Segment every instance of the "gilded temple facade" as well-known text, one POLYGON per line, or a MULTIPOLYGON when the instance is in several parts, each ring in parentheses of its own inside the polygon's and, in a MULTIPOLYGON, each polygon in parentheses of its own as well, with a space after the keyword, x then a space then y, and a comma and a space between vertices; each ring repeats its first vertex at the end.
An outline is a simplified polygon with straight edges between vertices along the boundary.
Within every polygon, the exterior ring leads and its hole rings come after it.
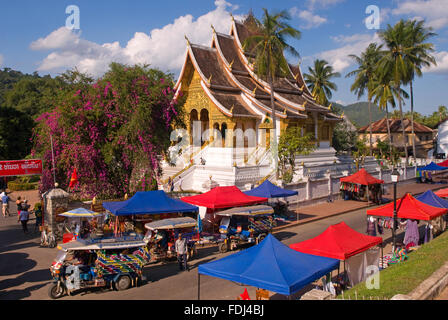
MULTIPOLYGON (((274 134, 273 130, 270 86, 255 73, 252 62, 253 56, 244 50, 242 44, 251 34, 242 22, 232 19, 230 34, 217 33, 212 26, 211 31, 213 35, 210 47, 193 44, 187 40, 187 51, 182 69, 175 88, 178 95, 182 94, 185 101, 184 107, 187 138, 181 151, 175 148, 175 167, 165 165, 165 178, 182 176, 182 189, 204 190, 204 185, 215 183, 222 185, 236 185, 249 184, 253 184, 272 175, 272 152, 271 147, 274 134)), ((331 145, 333 128, 342 118, 332 113, 328 108, 318 104, 304 81, 300 67, 290 65, 289 74, 285 77, 277 77, 273 85, 276 121, 277 139, 289 126, 298 126, 303 134, 311 133, 315 141, 317 149, 313 154, 299 159, 300 163, 326 163, 330 165, 336 163, 335 151, 331 145)))

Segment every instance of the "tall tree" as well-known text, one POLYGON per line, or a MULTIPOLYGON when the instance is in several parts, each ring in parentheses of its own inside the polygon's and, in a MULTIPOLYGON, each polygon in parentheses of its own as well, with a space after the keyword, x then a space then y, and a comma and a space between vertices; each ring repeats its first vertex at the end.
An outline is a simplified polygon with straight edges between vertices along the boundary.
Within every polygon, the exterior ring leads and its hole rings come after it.
MULTIPOLYGON (((389 104, 392 108, 396 108, 396 100, 400 100, 404 97, 407 98, 408 96, 404 90, 396 88, 395 83, 391 78, 389 74, 383 74, 381 77, 376 74, 372 84, 372 94, 373 100, 379 107, 381 109, 386 111, 386 123, 388 134, 389 146, 390 150, 389 151, 392 155, 392 144, 390 128, 389 119, 389 110, 388 108, 389 104)), ((406 140, 406 136, 404 134, 402 139, 406 140)))
POLYGON ((371 43, 363 53, 359 57, 355 55, 348 55, 355 60, 359 67, 353 71, 348 73, 346 76, 347 77, 355 76, 355 80, 350 89, 353 93, 357 94, 358 100, 367 92, 368 96, 369 127, 369 135, 370 157, 373 153, 372 130, 372 121, 371 102, 372 98, 371 94, 372 90, 372 84, 376 67, 381 57, 381 51, 382 45, 378 45, 375 43, 371 43))
MULTIPOLYGON (((388 49, 383 51, 383 56, 380 61, 378 71, 384 74, 380 76, 385 76, 385 74, 390 74, 395 87, 396 93, 400 92, 401 86, 404 83, 410 78, 410 66, 409 61, 406 57, 412 53, 411 49, 407 47, 408 41, 408 30, 407 23, 403 20, 401 20, 393 26, 389 24, 385 30, 379 32, 379 35, 388 49)), ((406 164, 408 163, 407 139, 405 139, 405 131, 403 113, 402 107, 403 103, 401 96, 397 95, 398 103, 401 116, 401 123, 403 138, 403 147, 405 152, 406 164)))
POLYGON ((316 59, 314 62, 314 68, 309 67, 308 69, 310 73, 305 73, 304 75, 305 81, 312 93, 318 103, 325 106, 329 106, 329 101, 332 97, 332 90, 337 90, 336 84, 330 80, 336 77, 340 77, 340 73, 334 71, 333 67, 326 62, 328 61, 316 59))
POLYGON ((434 50, 434 44, 427 42, 428 39, 436 35, 436 33, 432 32, 432 28, 426 28, 423 21, 411 20, 413 21, 407 21, 407 40, 406 47, 409 48, 409 52, 405 57, 410 67, 409 79, 405 79, 405 82, 409 82, 410 87, 411 107, 412 142, 414 162, 416 162, 415 135, 414 132, 414 112, 413 85, 413 81, 416 75, 421 78, 422 74, 422 68, 431 66, 432 64, 436 64, 435 58, 431 54, 434 50))
MULTIPOLYGON (((298 58, 299 54, 287 41, 288 38, 297 39, 301 39, 301 32, 289 25, 290 16, 286 10, 280 12, 271 14, 264 8, 264 13, 261 21, 257 20, 251 13, 247 19, 251 26, 250 30, 252 34, 243 42, 243 47, 255 55, 254 66, 256 74, 267 81, 269 85, 270 93, 272 116, 274 135, 273 135, 275 149, 278 144, 277 140, 274 89, 274 84, 277 78, 287 75, 289 71, 289 65, 284 55, 284 51, 298 58)), ((276 153, 274 158, 276 173, 278 178, 278 157, 276 153)))

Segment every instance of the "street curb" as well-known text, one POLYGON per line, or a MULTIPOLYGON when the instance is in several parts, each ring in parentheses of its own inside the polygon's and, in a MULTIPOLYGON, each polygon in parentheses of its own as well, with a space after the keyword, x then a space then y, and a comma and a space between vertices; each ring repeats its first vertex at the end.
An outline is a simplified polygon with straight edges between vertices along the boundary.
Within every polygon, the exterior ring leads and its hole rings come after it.
POLYGON ((407 295, 399 294, 392 297, 391 300, 432 300, 438 296, 448 285, 448 262, 445 262, 445 264, 431 275, 430 277, 425 280, 416 288, 407 295))

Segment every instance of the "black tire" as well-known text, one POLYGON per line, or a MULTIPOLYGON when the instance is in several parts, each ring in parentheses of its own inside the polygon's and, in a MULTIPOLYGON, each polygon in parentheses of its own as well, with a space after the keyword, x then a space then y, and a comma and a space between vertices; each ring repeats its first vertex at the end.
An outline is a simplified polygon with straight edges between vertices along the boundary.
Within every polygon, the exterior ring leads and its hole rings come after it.
POLYGON ((223 242, 219 244, 218 247, 220 253, 226 253, 229 249, 228 243, 224 242, 223 242))
POLYGON ((119 291, 123 291, 129 289, 131 285, 131 278, 128 276, 120 276, 118 280, 115 283, 115 288, 119 291))
POLYGON ((60 298, 65 295, 65 288, 61 283, 58 290, 58 284, 56 283, 52 283, 49 288, 48 291, 49 298, 56 299, 60 298))

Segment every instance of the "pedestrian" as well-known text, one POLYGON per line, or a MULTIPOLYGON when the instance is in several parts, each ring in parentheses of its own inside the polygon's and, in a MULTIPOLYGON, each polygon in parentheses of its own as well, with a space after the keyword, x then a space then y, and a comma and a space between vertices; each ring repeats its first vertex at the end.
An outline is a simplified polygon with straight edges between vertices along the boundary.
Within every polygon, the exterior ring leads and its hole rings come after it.
POLYGON ((189 271, 189 268, 187 262, 187 240, 186 238, 182 238, 182 233, 178 233, 178 238, 175 243, 175 250, 177 254, 177 258, 179 265, 180 271, 185 270, 189 271))
POLYGON ((25 234, 28 234, 28 230, 27 225, 29 218, 29 214, 28 210, 30 206, 27 204, 27 200, 24 200, 22 207, 19 214, 18 220, 22 225, 23 230, 25 234))
POLYGON ((7 194, 6 192, 3 192, 1 197, 2 205, 2 209, 3 217, 10 216, 9 207, 9 203, 11 199, 10 198, 7 194))
POLYGON ((168 183, 170 191, 171 192, 175 191, 174 190, 174 181, 170 176, 168 182, 168 183))
POLYGON ((35 231, 40 228, 40 227, 42 224, 42 206, 39 202, 35 204, 34 209, 34 213, 36 218, 36 222, 34 231, 35 231))
POLYGON ((22 208, 22 201, 20 196, 19 195, 16 201, 17 209, 18 216, 19 214, 20 216, 20 212, 22 208))
POLYGON ((179 191, 183 192, 181 191, 183 191, 182 186, 182 178, 180 175, 178 180, 179 182, 179 191))

